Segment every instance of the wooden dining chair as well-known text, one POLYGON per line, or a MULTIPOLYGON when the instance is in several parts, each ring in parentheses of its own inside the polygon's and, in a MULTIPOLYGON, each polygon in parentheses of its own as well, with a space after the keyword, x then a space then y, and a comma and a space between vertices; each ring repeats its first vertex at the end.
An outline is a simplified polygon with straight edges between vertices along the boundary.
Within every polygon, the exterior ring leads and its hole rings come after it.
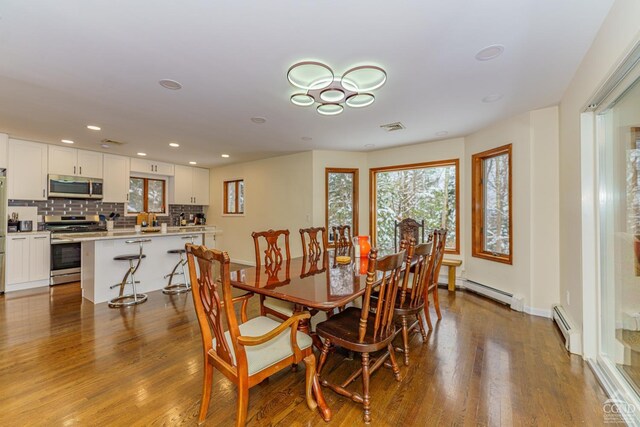
MULTIPOLYGON (((275 230, 271 229, 266 231, 252 233, 252 237, 254 241, 256 269, 264 269, 268 276, 272 277, 278 273, 284 266, 287 270, 291 259, 289 241, 289 230, 275 230), (261 252, 261 241, 263 242, 264 250, 261 252)), ((294 304, 289 302, 267 297, 260 295, 260 312, 262 316, 271 315, 283 320, 286 320, 293 315, 295 308, 294 304)))
POLYGON ((199 424, 206 419, 211 396, 213 368, 217 369, 231 381, 237 385, 238 391, 236 426, 244 426, 247 418, 248 400, 248 390, 271 375, 303 360, 306 366, 306 379, 305 394, 308 407, 313 410, 320 402, 322 407, 326 407, 320 391, 315 369, 315 357, 312 351, 312 340, 308 335, 297 331, 298 323, 303 319, 309 319, 309 313, 301 312, 281 323, 264 316, 260 316, 241 323, 237 321, 233 304, 251 296, 232 298, 229 271, 230 260, 227 253, 205 247, 186 244, 186 250, 194 304, 201 332, 204 356, 204 373, 201 404, 199 414, 199 424), (314 398, 312 393, 315 389, 318 403, 314 398), (225 322, 228 326, 228 332, 223 330, 225 322))
POLYGON ((330 388, 337 393, 364 405, 364 422, 368 424, 371 420, 370 376, 389 358, 396 381, 400 381, 400 375, 391 341, 395 336, 394 307, 400 282, 400 277, 406 252, 403 245, 400 252, 377 259, 377 248, 370 251, 365 292, 362 309, 350 307, 334 315, 324 322, 318 324, 316 328, 317 334, 324 339, 323 347, 318 366, 318 374, 320 374, 329 354, 332 345, 337 345, 350 351, 360 353, 362 367, 355 372, 339 385, 330 383, 326 379, 321 381, 322 385, 330 388), (363 393, 347 391, 346 387, 361 375, 362 377, 363 393), (371 295, 374 285, 378 284, 379 296, 375 303, 375 312, 370 312, 371 295), (370 360, 370 353, 385 350, 374 360, 370 360))
POLYGON ((328 258, 327 250, 328 244, 326 230, 324 227, 311 227, 309 228, 299 229, 303 251, 303 259, 301 277, 304 277, 321 273, 325 271, 328 258))
POLYGON ((411 218, 406 218, 398 222, 394 222, 394 250, 397 251, 400 240, 405 240, 409 241, 411 238, 415 239, 416 244, 425 243, 425 232, 424 219, 420 222, 411 218))
POLYGON ((438 284, 439 274, 444 255, 445 249, 447 230, 445 229, 437 229, 433 231, 433 248, 432 246, 433 267, 427 280, 428 285, 425 291, 425 300, 424 311, 429 330, 432 330, 433 328, 429 312, 429 294, 432 294, 434 308, 435 308, 438 320, 442 319, 438 295, 438 284))
POLYGON ((351 225, 340 225, 332 227, 333 241, 337 255, 348 255, 351 248, 353 244, 352 242, 351 229, 351 225))

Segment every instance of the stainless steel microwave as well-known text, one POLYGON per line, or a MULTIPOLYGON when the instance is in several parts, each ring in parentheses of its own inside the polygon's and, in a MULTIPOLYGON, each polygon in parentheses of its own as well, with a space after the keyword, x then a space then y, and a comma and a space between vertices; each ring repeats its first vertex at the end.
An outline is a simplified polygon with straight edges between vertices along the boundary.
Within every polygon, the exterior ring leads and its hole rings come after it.
POLYGON ((98 178, 89 178, 72 176, 54 175, 48 175, 48 197, 54 197, 92 199, 103 199, 103 180, 98 178))

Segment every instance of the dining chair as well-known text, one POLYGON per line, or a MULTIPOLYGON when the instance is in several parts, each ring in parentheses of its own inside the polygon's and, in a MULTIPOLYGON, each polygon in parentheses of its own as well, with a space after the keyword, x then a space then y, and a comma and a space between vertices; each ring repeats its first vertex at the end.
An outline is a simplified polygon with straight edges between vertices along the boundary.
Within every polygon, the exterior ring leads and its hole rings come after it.
POLYGON ((353 244, 352 242, 351 229, 351 225, 339 225, 332 227, 333 242, 335 246, 336 254, 343 255, 348 255, 351 248, 353 244))
POLYGON ((363 405, 365 423, 371 422, 370 376, 389 358, 396 381, 400 381, 400 374, 391 342, 395 336, 394 307, 400 282, 400 277, 406 252, 404 242, 400 252, 377 259, 377 248, 370 251, 363 308, 349 307, 316 326, 317 333, 324 341, 318 365, 318 374, 320 375, 333 345, 341 346, 347 350, 361 354, 361 367, 339 385, 331 383, 325 379, 321 381, 322 385, 330 388, 337 393, 363 405), (362 376, 362 394, 350 391, 345 388, 359 376, 362 376), (380 292, 375 304, 375 312, 370 312, 371 295, 375 284, 380 292), (370 359, 370 353, 384 351, 374 359, 370 359))
MULTIPOLYGON (((289 230, 270 230, 259 232, 253 232, 252 237, 254 241, 256 268, 260 269, 264 268, 269 277, 276 277, 282 267, 286 266, 287 271, 290 261, 289 230), (263 242, 264 249, 261 253, 261 241, 263 242), (282 244, 284 248, 284 255, 282 246, 282 244)), ((283 320, 286 320, 292 316, 295 310, 295 305, 289 302, 267 297, 260 295, 260 312, 262 316, 271 315, 283 320)), ((273 280, 268 284, 276 284, 273 280)))
POLYGON ((186 248, 194 304, 201 333, 204 357, 204 373, 201 404, 198 419, 201 424, 206 418, 211 396, 213 368, 217 369, 231 381, 237 385, 238 392, 236 426, 244 426, 247 418, 248 402, 248 390, 273 374, 301 361, 306 364, 306 377, 305 394, 308 407, 313 410, 320 402, 322 407, 326 406, 319 388, 317 377, 315 373, 315 357, 312 351, 312 340, 308 335, 297 331, 298 322, 309 317, 309 313, 305 312, 298 313, 282 323, 261 315, 240 324, 237 320, 233 304, 251 297, 250 295, 233 298, 231 292, 229 265, 230 261, 228 253, 187 243, 186 248), (312 392, 315 387, 317 402, 314 398, 312 392), (224 331, 225 322, 229 330, 224 331))
POLYGON ((432 294, 434 308, 435 308, 438 320, 442 319, 438 295, 438 278, 444 255, 445 249, 447 230, 445 229, 437 229, 433 231, 433 244, 431 257, 433 257, 433 267, 430 273, 430 277, 427 277, 427 282, 428 286, 425 290, 425 300, 424 311, 429 330, 433 329, 429 312, 429 294, 432 294))
POLYGON ((313 275, 326 271, 327 251, 328 245, 326 231, 325 227, 311 227, 309 228, 299 229, 303 251, 303 259, 301 277, 313 275))
POLYGON ((424 219, 420 222, 411 218, 405 218, 399 222, 395 221, 394 224, 394 250, 397 251, 398 243, 402 240, 406 240, 408 241, 412 238, 416 240, 416 244, 425 243, 425 232, 424 219))

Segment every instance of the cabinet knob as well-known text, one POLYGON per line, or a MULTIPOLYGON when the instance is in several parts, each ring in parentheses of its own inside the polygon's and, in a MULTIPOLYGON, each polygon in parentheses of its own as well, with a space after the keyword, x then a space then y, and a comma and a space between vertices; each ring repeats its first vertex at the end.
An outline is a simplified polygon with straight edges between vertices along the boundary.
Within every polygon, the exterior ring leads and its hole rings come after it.
POLYGON ((73 173, 75 176, 76 172, 76 166, 74 166, 73 169, 73 173))
POLYGON ((82 175, 82 168, 80 165, 79 170, 80 175, 82 175))

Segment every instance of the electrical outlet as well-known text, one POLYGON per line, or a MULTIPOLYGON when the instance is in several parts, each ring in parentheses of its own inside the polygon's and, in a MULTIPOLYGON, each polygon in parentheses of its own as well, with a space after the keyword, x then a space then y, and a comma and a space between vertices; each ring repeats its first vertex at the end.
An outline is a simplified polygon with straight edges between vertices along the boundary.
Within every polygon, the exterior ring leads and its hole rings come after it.
POLYGON ((568 289, 566 292, 566 297, 567 305, 570 306, 570 292, 568 289))

